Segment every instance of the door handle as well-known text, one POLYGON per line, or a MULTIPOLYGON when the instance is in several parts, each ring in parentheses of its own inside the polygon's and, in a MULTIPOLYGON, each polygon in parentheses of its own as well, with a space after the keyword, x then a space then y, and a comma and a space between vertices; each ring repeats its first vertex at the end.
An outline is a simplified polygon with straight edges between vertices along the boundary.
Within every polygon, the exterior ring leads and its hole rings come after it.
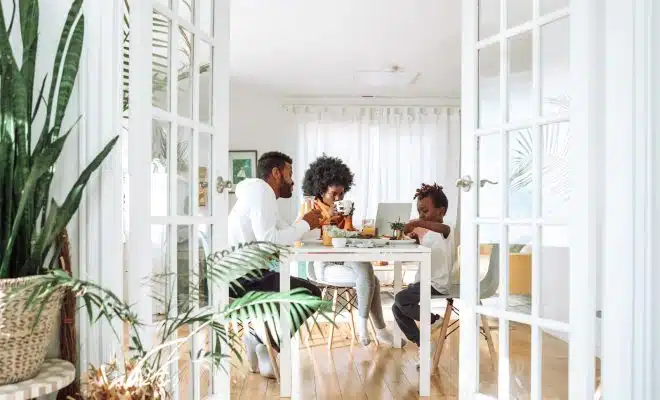
POLYGON ((459 178, 456 182, 456 186, 462 190, 466 192, 470 191, 474 183, 474 181, 472 180, 470 175, 464 175, 463 177, 459 178))
POLYGON ((486 183, 493 185, 499 184, 497 183, 499 182, 489 180, 487 179, 483 179, 481 180, 480 181, 480 187, 484 187, 486 183))
POLYGON ((219 193, 223 193, 225 188, 226 189, 231 189, 233 185, 231 181, 227 180, 223 180, 225 179, 221 176, 218 176, 216 180, 216 191, 219 193))

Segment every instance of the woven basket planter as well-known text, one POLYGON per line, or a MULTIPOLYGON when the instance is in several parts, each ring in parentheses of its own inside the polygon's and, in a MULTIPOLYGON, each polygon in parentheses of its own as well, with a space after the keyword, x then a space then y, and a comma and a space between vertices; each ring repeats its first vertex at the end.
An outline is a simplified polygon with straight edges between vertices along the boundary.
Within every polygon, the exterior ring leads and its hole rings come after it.
POLYGON ((38 276, 30 277, 14 279, 0 279, 0 385, 10 384, 33 378, 37 375, 44 360, 59 319, 64 289, 58 290, 47 300, 35 326, 40 306, 34 306, 26 309, 26 303, 32 290, 22 290, 8 298, 9 294, 18 289, 23 289, 35 284, 38 276))

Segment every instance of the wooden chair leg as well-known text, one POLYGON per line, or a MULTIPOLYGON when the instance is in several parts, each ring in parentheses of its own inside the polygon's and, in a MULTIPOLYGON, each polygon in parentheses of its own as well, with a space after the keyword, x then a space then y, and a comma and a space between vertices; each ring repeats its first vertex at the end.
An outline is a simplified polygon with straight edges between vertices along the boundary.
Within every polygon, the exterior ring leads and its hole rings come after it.
POLYGON ((438 339, 436 343, 436 348, 433 354, 431 367, 434 368, 438 365, 444 346, 448 328, 451 319, 451 315, 453 310, 453 299, 447 299, 446 309, 443 318, 442 325, 440 330, 438 339))
POLYGON ((353 294, 350 290, 346 290, 344 293, 344 298, 346 299, 347 303, 347 309, 350 314, 350 320, 351 326, 350 324, 351 332, 351 345, 353 344, 356 338, 356 332, 354 316, 352 301, 353 294))
POLYGON ((488 346, 492 364, 493 364, 493 369, 495 369, 497 362, 497 354, 494 346, 494 342, 492 338, 491 332, 486 315, 481 316, 482 327, 484 331, 485 338, 488 346))
POLYGON ((377 347, 380 345, 377 335, 377 331, 375 325, 371 316, 368 317, 371 327, 373 331, 374 339, 374 341, 377 347))
POLYGON ((328 338, 328 350, 331 350, 332 346, 336 319, 337 299, 338 297, 338 289, 334 288, 332 307, 333 319, 332 324, 330 328, 330 332, 328 338))
POLYGON ((601 387, 601 383, 599 383, 596 389, 594 396, 594 400, 601 400, 602 398, 601 387))

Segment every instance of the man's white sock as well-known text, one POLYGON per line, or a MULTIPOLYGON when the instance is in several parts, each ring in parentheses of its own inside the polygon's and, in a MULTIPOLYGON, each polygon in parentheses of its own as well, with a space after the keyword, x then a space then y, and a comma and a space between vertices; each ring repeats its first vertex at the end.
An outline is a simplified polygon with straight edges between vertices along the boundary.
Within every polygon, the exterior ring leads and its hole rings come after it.
POLYGON ((273 367, 266 345, 262 344, 258 344, 256 348, 256 354, 258 359, 259 371, 261 375, 266 378, 272 379, 276 378, 273 367))

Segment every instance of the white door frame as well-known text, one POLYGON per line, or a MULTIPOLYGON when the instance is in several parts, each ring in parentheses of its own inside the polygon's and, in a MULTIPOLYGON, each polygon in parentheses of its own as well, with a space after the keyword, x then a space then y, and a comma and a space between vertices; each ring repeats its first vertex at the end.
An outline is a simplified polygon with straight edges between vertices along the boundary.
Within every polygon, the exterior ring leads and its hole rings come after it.
POLYGON ((648 399, 657 397, 660 392, 658 357, 657 331, 653 334, 652 323, 660 324, 657 288, 660 281, 658 270, 658 231, 660 227, 657 190, 660 177, 658 159, 658 113, 660 105, 658 94, 660 35, 658 8, 652 6, 653 0, 631 0, 625 1, 605 0, 603 47, 605 51, 605 161, 603 171, 605 178, 603 226, 603 317, 602 326, 603 352, 602 377, 604 398, 648 399))
MULTIPOLYGON (((85 1, 83 7, 85 22, 84 47, 79 69, 80 121, 80 133, 78 139, 80 165, 78 171, 82 171, 86 166, 111 139, 121 133, 121 71, 122 65, 121 46, 122 42, 121 29, 121 0, 85 1)), ((77 270, 79 279, 92 281, 114 292, 119 298, 123 298, 123 282, 116 277, 123 275, 121 214, 122 210, 122 167, 120 139, 99 169, 97 177, 93 175, 86 189, 78 212, 78 224, 79 238, 78 243, 72 241, 72 251, 78 254, 77 270)), ((113 330, 108 323, 102 320, 90 326, 86 313, 78 311, 77 322, 79 333, 79 358, 78 371, 85 371, 90 363, 96 365, 107 362, 115 356, 122 358, 121 349, 114 332, 121 332, 121 322, 115 321, 113 330)))

